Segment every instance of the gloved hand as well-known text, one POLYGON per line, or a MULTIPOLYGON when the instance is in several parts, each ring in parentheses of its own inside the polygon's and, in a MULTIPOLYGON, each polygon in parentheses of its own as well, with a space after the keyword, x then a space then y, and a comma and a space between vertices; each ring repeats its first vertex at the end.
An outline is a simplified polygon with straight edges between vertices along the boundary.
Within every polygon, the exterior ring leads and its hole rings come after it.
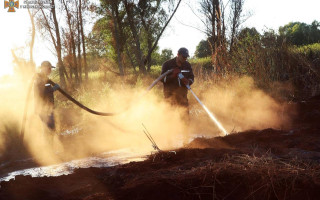
POLYGON ((177 76, 181 71, 177 66, 175 69, 174 67, 174 69, 171 76, 172 78, 176 78, 177 76))
POLYGON ((52 89, 54 90, 52 91, 55 91, 61 87, 57 84, 55 84, 52 89))
POLYGON ((184 78, 181 79, 181 80, 184 84, 185 85, 189 85, 189 80, 188 79, 184 77, 184 78))

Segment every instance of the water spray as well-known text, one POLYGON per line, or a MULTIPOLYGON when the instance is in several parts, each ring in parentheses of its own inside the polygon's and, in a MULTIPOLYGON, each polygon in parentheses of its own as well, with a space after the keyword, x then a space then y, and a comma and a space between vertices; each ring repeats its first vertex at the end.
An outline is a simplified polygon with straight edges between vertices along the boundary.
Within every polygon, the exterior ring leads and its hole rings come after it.
MULTIPOLYGON (((209 110, 201 101, 192 90, 189 84, 185 85, 187 88, 195 98, 202 107, 207 113, 212 120, 225 135, 228 135, 228 133, 222 125, 217 119, 209 110)), ((183 79, 184 77, 182 73, 180 72, 178 75, 179 79, 183 79)))
MULTIPOLYGON (((96 115, 105 116, 112 116, 120 114, 122 112, 114 113, 108 113, 95 111, 85 106, 73 98, 63 90, 62 90, 59 86, 57 90, 75 104, 86 111, 96 115)), ((20 136, 23 142, 25 127, 26 121, 28 108, 31 90, 32 90, 33 83, 35 79, 35 76, 33 76, 32 80, 31 80, 27 94, 26 103, 25 105, 23 117, 21 131, 20 136)), ((191 89, 190 85, 186 85, 186 86, 190 91, 209 116, 215 123, 222 132, 226 135, 229 133, 225 130, 221 124, 216 118, 200 100, 191 89)), ((171 69, 162 74, 150 85, 142 96, 142 97, 146 95, 155 85, 167 75, 173 71, 173 69, 171 69)), ((52 81, 48 79, 48 83, 52 85, 52 86, 56 84, 52 81)), ((181 72, 178 75, 180 79, 184 78, 184 77, 181 72)))

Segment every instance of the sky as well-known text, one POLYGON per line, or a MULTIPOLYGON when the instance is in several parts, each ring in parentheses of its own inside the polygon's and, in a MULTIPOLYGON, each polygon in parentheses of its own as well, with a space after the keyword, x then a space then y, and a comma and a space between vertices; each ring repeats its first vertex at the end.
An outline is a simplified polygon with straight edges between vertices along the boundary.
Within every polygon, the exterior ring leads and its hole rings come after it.
MULTIPOLYGON (((276 30, 281 26, 293 21, 304 22, 308 24, 315 20, 320 21, 320 0, 304 0, 302 3, 301 0, 246 0, 244 8, 244 13, 251 13, 251 17, 248 18, 242 26, 245 27, 256 27, 261 34, 263 30, 272 29, 276 30)), ((12 73, 12 60, 11 49, 20 49, 20 54, 24 55, 28 58, 28 53, 29 49, 27 45, 31 38, 30 32, 31 24, 27 9, 17 9, 16 12, 9 12, 3 6, 0 10, 1 27, 0 36, 1 41, 0 50, 1 65, 0 66, 0 76, 12 73)), ((193 56, 197 45, 202 40, 206 38, 205 34, 198 30, 189 26, 203 30, 202 22, 198 18, 192 11, 190 7, 196 12, 198 7, 195 0, 183 0, 179 8, 159 42, 160 50, 167 48, 172 50, 175 56, 180 47, 185 47, 189 49, 191 56, 193 56)), ((37 34, 34 49, 34 59, 38 67, 43 60, 49 60, 54 66, 57 61, 52 51, 52 47, 49 43, 42 40, 37 34)), ((20 0, 20 5, 24 2, 20 0)))

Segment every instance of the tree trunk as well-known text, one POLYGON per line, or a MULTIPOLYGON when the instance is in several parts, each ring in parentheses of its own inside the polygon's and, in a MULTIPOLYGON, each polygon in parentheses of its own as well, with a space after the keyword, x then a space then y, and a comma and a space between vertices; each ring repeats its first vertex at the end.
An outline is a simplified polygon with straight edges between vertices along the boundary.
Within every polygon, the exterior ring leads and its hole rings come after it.
POLYGON ((88 78, 88 71, 87 66, 86 53, 85 40, 83 26, 82 9, 82 2, 83 1, 79 0, 79 14, 80 28, 82 43, 82 48, 84 61, 84 65, 85 79, 87 82, 88 78))
POLYGON ((61 49, 62 49, 61 45, 61 41, 60 36, 59 27, 56 15, 55 7, 55 3, 54 0, 52 0, 51 3, 51 11, 54 22, 55 29, 56 35, 56 42, 57 40, 56 46, 56 50, 58 58, 58 65, 59 71, 60 83, 63 88, 67 87, 66 86, 66 83, 64 75, 64 66, 62 60, 62 56, 61 49))
POLYGON ((35 70, 35 64, 33 58, 33 52, 35 37, 35 30, 34 17, 34 13, 33 15, 28 7, 28 11, 30 18, 32 26, 32 36, 30 44, 30 59, 29 63, 30 63, 31 72, 34 72, 35 70))
POLYGON ((81 31, 79 20, 80 22, 79 15, 79 10, 78 10, 79 8, 77 4, 77 0, 75 0, 77 8, 77 14, 76 12, 77 20, 77 43, 78 59, 78 63, 79 81, 81 84, 82 80, 82 71, 81 54, 81 41, 80 34, 81 36, 81 31))
POLYGON ((236 37, 236 35, 238 31, 238 29, 241 23, 241 15, 243 8, 244 0, 233 0, 231 1, 232 5, 231 6, 232 14, 231 19, 232 17, 231 28, 231 35, 230 49, 229 51, 231 55, 232 53, 232 52, 234 44, 236 37))
MULTIPOLYGON (((72 29, 71 20, 71 15, 69 11, 66 3, 65 0, 63 0, 63 3, 66 11, 67 17, 67 21, 69 29, 70 34, 71 46, 71 52, 73 60, 73 66, 70 66, 70 70, 71 72, 70 74, 74 73, 75 75, 75 81, 77 85, 79 82, 78 72, 77 67, 76 52, 75 48, 74 34, 72 29)), ((71 79, 72 79, 72 74, 71 77, 70 75, 71 79)))
POLYGON ((127 46, 125 46, 126 53, 129 58, 131 64, 133 68, 134 72, 136 72, 135 64, 133 60, 133 58, 132 58, 127 46))
POLYGON ((79 74, 79 80, 81 84, 82 81, 82 70, 81 55, 81 47, 80 42, 81 44, 80 39, 80 35, 78 34, 77 48, 78 52, 78 62, 79 72, 78 70, 79 74))
POLYGON ((118 30, 118 26, 119 28, 116 18, 117 20, 117 14, 116 9, 119 9, 116 7, 118 6, 113 3, 112 4, 112 16, 114 24, 115 40, 117 42, 115 42, 117 54, 117 58, 119 70, 120 75, 123 76, 124 74, 123 66, 122 63, 120 47, 120 40, 118 30))
MULTIPOLYGON (((149 57, 148 55, 146 59, 147 65, 147 71, 150 72, 151 66, 151 59, 152 61, 151 57, 151 53, 149 57)), ((148 50, 151 50, 152 46, 152 40, 150 35, 149 34, 148 41, 148 50)))
POLYGON ((128 18, 130 29, 132 33, 134 39, 135 45, 135 56, 139 66, 139 73, 143 73, 144 74, 146 73, 146 69, 143 62, 142 58, 142 54, 143 55, 141 50, 140 41, 136 27, 134 22, 133 9, 133 3, 128 4, 127 0, 124 0, 125 7, 128 18))

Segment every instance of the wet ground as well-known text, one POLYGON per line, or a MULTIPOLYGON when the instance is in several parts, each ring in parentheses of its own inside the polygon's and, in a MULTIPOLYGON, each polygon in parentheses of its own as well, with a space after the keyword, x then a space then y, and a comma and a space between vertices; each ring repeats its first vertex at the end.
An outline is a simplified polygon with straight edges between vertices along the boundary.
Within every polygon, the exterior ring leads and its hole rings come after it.
POLYGON ((121 149, 119 150, 106 152, 102 153, 92 156, 60 163, 54 165, 42 166, 38 166, 37 162, 32 158, 22 159, 4 163, 0 164, 0 170, 1 174, 0 178, 0 182, 15 179, 15 177, 20 175, 24 176, 39 177, 55 177, 63 175, 68 175, 73 173, 76 169, 85 168, 89 168, 93 167, 98 168, 103 168, 117 165, 124 164, 134 161, 141 161, 146 159, 146 157, 138 153, 134 153, 128 149, 121 149))
POLYGON ((233 134, 223 137, 209 138, 197 138, 184 148, 178 149, 173 152, 160 152, 149 156, 146 160, 113 166, 96 166, 85 168, 74 169, 72 174, 49 177, 16 176, 15 180, 1 181, 0 199, 62 199, 69 200, 84 199, 88 200, 111 199, 319 199, 320 189, 320 97, 315 97, 307 101, 297 103, 299 113, 294 120, 292 128, 287 130, 276 130, 272 129, 254 130, 233 134))

